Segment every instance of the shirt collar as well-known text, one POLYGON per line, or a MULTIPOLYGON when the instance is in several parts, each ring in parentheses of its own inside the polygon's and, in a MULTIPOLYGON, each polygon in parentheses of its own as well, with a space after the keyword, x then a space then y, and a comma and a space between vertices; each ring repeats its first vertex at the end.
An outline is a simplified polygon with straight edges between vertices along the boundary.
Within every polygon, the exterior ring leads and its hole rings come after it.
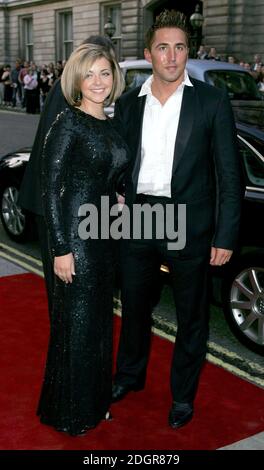
MULTIPOLYGON (((138 97, 144 96, 147 95, 152 95, 151 84, 152 86, 153 79, 153 75, 151 75, 143 84, 138 95, 138 97)), ((185 68, 184 73, 184 79, 183 81, 175 91, 173 94, 178 90, 182 88, 186 85, 187 86, 193 87, 193 85, 190 80, 187 70, 185 68)))

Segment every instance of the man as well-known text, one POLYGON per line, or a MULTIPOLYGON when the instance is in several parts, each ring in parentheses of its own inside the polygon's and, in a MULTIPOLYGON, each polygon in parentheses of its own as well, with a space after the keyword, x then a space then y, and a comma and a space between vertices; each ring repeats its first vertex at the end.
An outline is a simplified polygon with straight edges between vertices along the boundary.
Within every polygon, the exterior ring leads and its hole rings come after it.
POLYGON ((200 45, 200 46, 197 52, 197 59, 203 60, 207 59, 208 56, 207 53, 206 49, 204 45, 200 45))
POLYGON ((134 204, 148 204, 152 207, 157 203, 166 208, 167 204, 186 204, 186 244, 183 250, 170 250, 167 238, 122 240, 121 273, 122 326, 117 361, 117 370, 114 381, 112 395, 113 402, 120 400, 129 392, 139 390, 144 387, 149 352, 153 287, 156 282, 161 262, 165 260, 169 266, 176 309, 178 328, 171 369, 171 388, 173 399, 168 422, 173 429, 187 423, 193 417, 193 403, 197 389, 200 371, 205 359, 208 327, 207 274, 209 265, 218 266, 229 262, 238 234, 241 194, 240 173, 236 143, 236 133, 229 101, 225 92, 189 77, 186 68, 188 53, 188 40, 184 14, 165 10, 146 34, 145 58, 153 65, 153 75, 142 86, 125 94, 117 101, 115 109, 115 121, 130 149, 133 161, 126 176, 125 187, 126 204, 131 210, 134 204))
MULTIPOLYGON (((47 229, 43 214, 41 190, 41 157, 45 138, 48 131, 58 114, 66 108, 67 103, 62 93, 60 79, 58 79, 48 94, 42 111, 38 127, 30 157, 23 179, 20 190, 19 202, 23 208, 36 215, 36 219, 45 279, 48 297, 49 312, 52 308, 54 279, 53 262, 50 256, 47 234, 47 229)), ((112 42, 108 38, 100 36, 89 36, 83 43, 91 43, 100 45, 109 49, 113 55, 115 54, 112 42)))
POLYGON ((255 54, 254 57, 254 61, 251 67, 252 72, 253 71, 257 71, 260 65, 261 66, 262 66, 262 62, 260 54, 255 54))

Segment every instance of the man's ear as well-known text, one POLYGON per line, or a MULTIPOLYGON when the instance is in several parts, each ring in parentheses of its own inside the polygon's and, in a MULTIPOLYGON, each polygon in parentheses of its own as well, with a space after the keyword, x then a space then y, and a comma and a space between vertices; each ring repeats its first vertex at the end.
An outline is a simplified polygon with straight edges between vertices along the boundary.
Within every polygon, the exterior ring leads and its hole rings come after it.
POLYGON ((149 49, 145 48, 144 51, 144 56, 146 60, 150 63, 152 63, 151 52, 150 53, 149 49))

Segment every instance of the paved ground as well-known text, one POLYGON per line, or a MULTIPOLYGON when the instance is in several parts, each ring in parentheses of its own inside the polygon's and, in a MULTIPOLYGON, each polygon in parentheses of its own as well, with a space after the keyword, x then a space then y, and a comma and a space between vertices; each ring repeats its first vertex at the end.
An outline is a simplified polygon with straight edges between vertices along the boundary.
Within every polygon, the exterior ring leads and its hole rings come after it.
POLYGON ((20 267, 13 264, 8 261, 5 260, 0 258, 0 277, 13 275, 16 274, 21 274, 27 272, 27 271, 20 267))
POLYGON ((20 113, 12 110, 12 108, 8 108, 8 110, 4 110, 3 108, 0 108, 0 155, 4 155, 6 153, 17 150, 24 147, 31 147, 33 142, 39 119, 39 115, 32 115, 24 113, 20 113))

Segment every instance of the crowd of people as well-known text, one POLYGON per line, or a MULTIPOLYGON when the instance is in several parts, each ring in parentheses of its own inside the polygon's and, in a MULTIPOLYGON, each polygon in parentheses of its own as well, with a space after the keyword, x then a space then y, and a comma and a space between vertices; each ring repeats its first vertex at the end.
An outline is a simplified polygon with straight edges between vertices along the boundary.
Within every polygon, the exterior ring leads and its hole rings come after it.
MULTIPOLYGON (((55 66, 55 63, 44 64, 39 67, 33 62, 24 61, 17 59, 13 69, 9 64, 3 65, 0 64, 0 104, 9 107, 18 107, 25 108, 26 112, 34 114, 42 110, 47 95, 52 86, 57 78, 61 76, 66 61, 58 61, 55 66)), ((243 60, 238 60, 235 56, 224 54, 218 54, 215 47, 207 48, 202 44, 197 52, 197 59, 207 60, 224 61, 230 63, 238 64, 245 68, 254 78, 260 91, 264 93, 264 62, 259 54, 255 54, 252 63, 246 62, 243 60)))
POLYGON ((16 59, 14 69, 8 64, 4 65, 0 65, 0 104, 5 106, 14 108, 18 106, 25 108, 26 112, 34 114, 42 110, 46 97, 56 79, 61 76, 65 62, 63 61, 58 61, 55 66, 54 63, 44 64, 39 68, 34 62, 23 61, 20 59, 16 59))

